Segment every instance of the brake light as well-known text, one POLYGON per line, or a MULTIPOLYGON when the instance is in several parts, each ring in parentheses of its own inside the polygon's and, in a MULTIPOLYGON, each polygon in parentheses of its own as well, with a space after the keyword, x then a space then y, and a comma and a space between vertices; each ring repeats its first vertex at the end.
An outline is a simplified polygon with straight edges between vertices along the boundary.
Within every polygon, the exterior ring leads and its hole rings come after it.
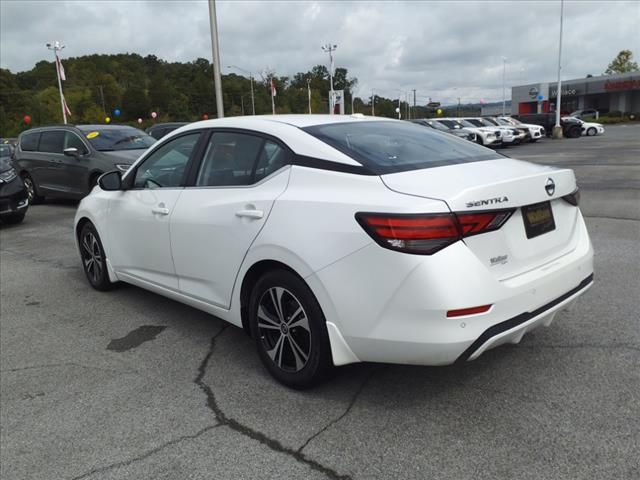
POLYGON ((448 318, 455 317, 470 315, 480 314, 489 311, 492 305, 484 305, 480 306, 467 308, 453 310, 449 310, 446 315, 448 318))
POLYGON ((580 192, 578 188, 577 188, 570 194, 566 195, 561 198, 566 201, 572 205, 577 206, 579 205, 580 197, 580 192))
POLYGON ((434 214, 407 214, 357 213, 356 219, 366 232, 382 247, 397 251, 416 254, 430 255, 460 240, 464 237, 495 230, 502 226, 514 211, 514 209, 489 212, 434 214))

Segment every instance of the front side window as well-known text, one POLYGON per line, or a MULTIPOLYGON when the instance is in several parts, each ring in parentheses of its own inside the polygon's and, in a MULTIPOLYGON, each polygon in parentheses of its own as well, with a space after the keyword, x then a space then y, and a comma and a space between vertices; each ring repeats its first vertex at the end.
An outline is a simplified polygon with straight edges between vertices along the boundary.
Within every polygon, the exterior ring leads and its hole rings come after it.
POLYGON ((88 154, 87 148, 80 138, 76 134, 72 132, 65 132, 65 140, 64 149, 71 148, 76 148, 81 155, 88 154))
POLYGON ((37 150, 39 135, 41 134, 37 133, 29 133, 25 134, 21 137, 20 144, 21 150, 26 151, 33 151, 37 150))
POLYGON ((65 136, 65 131, 45 131, 42 132, 38 149, 41 152, 61 154, 63 153, 65 136))
POLYGON ((140 164, 135 173, 134 184, 134 188, 146 188, 150 189, 157 188, 177 187, 182 186, 185 170, 191 155, 200 136, 200 132, 184 135, 168 142, 153 152, 140 164))
POLYGON ((248 134, 225 132, 213 133, 210 139, 196 181, 196 186, 227 186, 250 185, 253 181, 253 170, 259 155, 262 151, 264 140, 260 137, 248 134))
POLYGON ((332 123, 303 128, 305 131, 354 159, 375 173, 381 174, 500 158, 499 154, 478 145, 451 135, 443 135, 408 122, 380 121, 332 123))

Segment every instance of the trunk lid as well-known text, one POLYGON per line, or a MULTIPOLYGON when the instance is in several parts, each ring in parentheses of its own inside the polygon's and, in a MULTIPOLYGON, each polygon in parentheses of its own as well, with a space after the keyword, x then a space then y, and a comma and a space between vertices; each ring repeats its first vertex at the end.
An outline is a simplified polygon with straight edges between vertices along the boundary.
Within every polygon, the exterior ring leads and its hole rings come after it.
POLYGON ((508 221, 498 230, 463 238, 465 243, 484 265, 488 266, 498 279, 507 279, 552 261, 568 253, 576 246, 578 209, 561 198, 577 189, 573 171, 569 169, 558 169, 512 159, 505 158, 382 175, 382 180, 390 189, 400 193, 445 201, 453 212, 469 212, 508 209, 516 209, 508 221), (523 207, 543 202, 549 202, 555 226, 553 230, 531 238, 527 237, 523 207))

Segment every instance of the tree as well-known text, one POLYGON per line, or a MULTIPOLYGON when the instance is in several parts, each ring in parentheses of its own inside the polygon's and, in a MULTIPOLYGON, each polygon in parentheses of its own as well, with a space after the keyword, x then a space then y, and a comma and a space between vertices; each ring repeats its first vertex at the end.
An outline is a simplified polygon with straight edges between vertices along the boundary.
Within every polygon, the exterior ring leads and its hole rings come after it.
POLYGON ((149 115, 150 108, 150 104, 146 93, 142 87, 135 83, 126 89, 122 97, 122 111, 126 120, 133 120, 139 117, 145 117, 149 115))
POLYGON ((637 62, 632 62, 633 54, 631 50, 621 50, 618 54, 608 66, 607 70, 604 73, 608 75, 640 71, 637 62))

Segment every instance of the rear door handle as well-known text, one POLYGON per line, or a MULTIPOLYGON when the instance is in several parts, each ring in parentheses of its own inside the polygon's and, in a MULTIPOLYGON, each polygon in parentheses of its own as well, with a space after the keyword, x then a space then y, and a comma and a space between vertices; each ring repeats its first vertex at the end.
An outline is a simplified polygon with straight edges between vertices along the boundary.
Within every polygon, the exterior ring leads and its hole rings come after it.
POLYGON ((152 208, 152 213, 162 215, 168 215, 170 212, 168 208, 160 207, 155 207, 157 208, 152 208))
POLYGON ((259 219, 263 218, 264 214, 264 212, 260 210, 250 209, 246 209, 248 210, 241 210, 237 212, 236 211, 236 216, 240 217, 244 217, 252 219, 259 219))

